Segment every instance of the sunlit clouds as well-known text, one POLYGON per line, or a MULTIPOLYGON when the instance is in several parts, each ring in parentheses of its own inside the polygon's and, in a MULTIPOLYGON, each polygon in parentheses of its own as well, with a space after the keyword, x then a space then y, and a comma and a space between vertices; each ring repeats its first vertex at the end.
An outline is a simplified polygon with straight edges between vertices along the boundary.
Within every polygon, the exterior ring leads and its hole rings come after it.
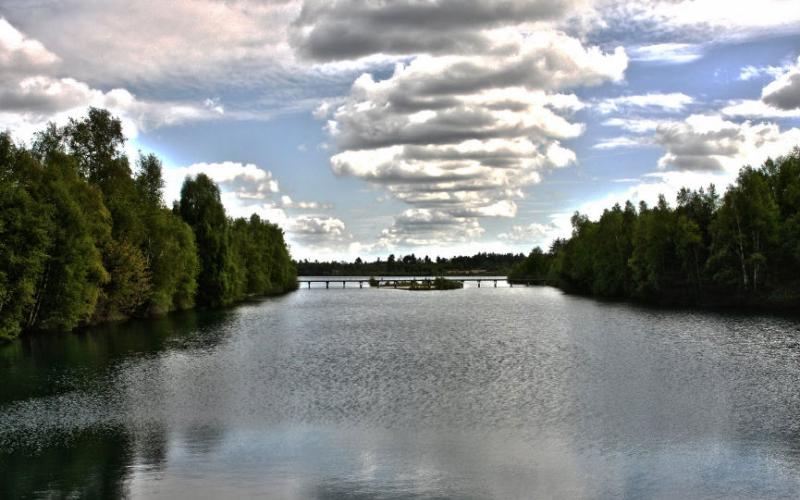
POLYGON ((480 249, 525 252, 569 231, 569 216, 577 209, 596 217, 597 208, 610 202, 654 201, 660 192, 670 197, 681 187, 715 182, 722 191, 739 167, 783 154, 800 143, 800 11, 793 0, 720 3, 714 0, 501 0, 235 1, 35 2, 8 0, 0 10, 0 126, 27 144, 50 120, 59 124, 84 114, 89 106, 106 108, 122 119, 130 159, 151 151, 164 159, 167 203, 176 197, 185 176, 204 172, 219 184, 227 210, 239 218, 255 213, 283 226, 295 256, 324 259, 411 252, 444 255, 480 249))

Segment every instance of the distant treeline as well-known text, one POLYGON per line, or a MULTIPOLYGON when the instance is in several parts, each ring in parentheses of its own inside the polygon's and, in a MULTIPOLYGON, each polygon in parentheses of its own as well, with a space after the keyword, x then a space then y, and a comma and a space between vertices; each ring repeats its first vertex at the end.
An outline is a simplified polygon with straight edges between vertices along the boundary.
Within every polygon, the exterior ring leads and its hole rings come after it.
POLYGON ((572 218, 572 237, 556 240, 547 253, 537 247, 511 274, 511 278, 532 278, 549 280, 566 291, 610 298, 630 298, 661 304, 713 305, 742 305, 790 308, 800 305, 800 148, 776 161, 767 160, 761 168, 741 168, 737 181, 720 197, 713 186, 698 191, 680 190, 674 209, 662 196, 654 208, 640 202, 638 209, 629 202, 623 207, 617 205, 605 211, 597 222, 577 213, 572 218))
POLYGON ((151 154, 140 159, 135 175, 123 150, 124 138, 120 121, 104 110, 91 109, 85 119, 75 120, 60 128, 52 124, 38 134, 30 147, 15 145, 8 133, 0 133, 0 340, 13 338, 25 330, 70 330, 81 325, 135 317, 158 315, 195 306, 212 307, 227 305, 251 295, 282 292, 296 287, 296 273, 285 244, 282 229, 253 215, 249 220, 228 218, 220 201, 219 188, 205 175, 185 179, 179 202, 170 210, 164 205, 161 161, 151 154))
POLYGON ((504 275, 516 265, 524 261, 524 254, 513 254, 479 253, 472 256, 458 256, 450 258, 437 257, 433 259, 427 256, 418 257, 414 254, 397 257, 392 253, 385 261, 379 258, 371 262, 364 261, 359 257, 353 263, 343 262, 311 262, 304 260, 297 263, 298 274, 305 276, 380 276, 387 275, 410 276, 436 276, 446 274, 485 274, 504 275))

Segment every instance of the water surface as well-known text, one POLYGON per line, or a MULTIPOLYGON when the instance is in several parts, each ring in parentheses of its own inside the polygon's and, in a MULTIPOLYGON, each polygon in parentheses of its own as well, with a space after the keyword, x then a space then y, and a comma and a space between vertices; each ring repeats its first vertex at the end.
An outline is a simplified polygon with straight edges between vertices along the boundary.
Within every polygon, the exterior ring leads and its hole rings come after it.
POLYGON ((479 288, 469 284, 464 290, 419 292, 385 289, 308 289, 222 311, 171 315, 164 319, 101 327, 79 334, 30 337, 0 348, 0 498, 64 496, 198 498, 797 498, 800 492, 800 323, 795 318, 657 310, 567 296, 550 287, 479 288))

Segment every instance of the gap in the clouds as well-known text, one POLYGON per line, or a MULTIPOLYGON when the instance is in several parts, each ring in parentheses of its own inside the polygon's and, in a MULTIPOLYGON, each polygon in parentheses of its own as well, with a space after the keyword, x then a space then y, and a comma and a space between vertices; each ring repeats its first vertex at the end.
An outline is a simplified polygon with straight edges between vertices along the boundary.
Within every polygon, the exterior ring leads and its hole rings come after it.
POLYGON ((144 133, 139 141, 157 151, 164 152, 177 166, 203 162, 209 163, 229 161, 254 164, 273 173, 286 191, 299 198, 326 200, 331 196, 330 185, 337 181, 328 165, 328 153, 319 146, 327 140, 319 124, 307 112, 282 116, 280 120, 266 121, 214 121, 188 124, 160 129, 144 133))
POLYGON ((800 35, 760 39, 740 43, 719 45, 708 47, 701 58, 693 62, 682 64, 665 64, 641 62, 632 62, 625 75, 632 93, 639 93, 640 88, 652 92, 682 92, 709 106, 705 109, 714 109, 710 101, 743 98, 758 98, 765 81, 757 79, 746 81, 740 80, 739 76, 742 68, 749 65, 756 66, 778 65, 785 62, 800 51, 800 35))

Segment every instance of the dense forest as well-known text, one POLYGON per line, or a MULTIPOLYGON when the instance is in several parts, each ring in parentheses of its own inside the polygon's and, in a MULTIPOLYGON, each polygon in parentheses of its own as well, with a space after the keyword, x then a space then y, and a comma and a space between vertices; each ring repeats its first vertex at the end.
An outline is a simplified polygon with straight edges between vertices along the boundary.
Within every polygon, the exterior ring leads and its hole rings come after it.
POLYGON ((768 160, 760 168, 742 167, 735 183, 721 197, 713 186, 697 191, 681 189, 673 208, 662 195, 652 208, 641 202, 637 208, 629 202, 623 207, 615 205, 594 222, 577 213, 572 217, 572 237, 554 241, 548 253, 537 248, 511 272, 510 278, 546 279, 567 291, 609 298, 629 298, 660 304, 715 305, 742 305, 789 308, 800 305, 800 148, 776 161, 768 160))
POLYGON ((358 258, 353 262, 311 262, 304 260, 296 263, 299 274, 305 276, 383 276, 387 275, 402 276, 437 276, 447 274, 463 274, 506 275, 514 266, 523 262, 525 258, 524 254, 513 254, 479 253, 472 256, 457 256, 450 258, 437 257, 433 259, 427 256, 418 257, 414 254, 397 257, 392 253, 385 261, 378 257, 375 261, 368 262, 358 258))
POLYGON ((14 144, 9 133, 0 133, 0 340, 13 338, 23 331, 68 330, 83 325, 128 318, 158 315, 183 308, 225 306, 248 296, 282 292, 296 287, 296 274, 280 228, 253 215, 249 220, 228 218, 222 205, 218 187, 205 175, 185 179, 180 200, 170 209, 164 205, 161 161, 153 155, 142 156, 134 173, 125 152, 121 122, 102 109, 90 109, 87 117, 58 128, 52 124, 37 134, 30 147, 14 144))

